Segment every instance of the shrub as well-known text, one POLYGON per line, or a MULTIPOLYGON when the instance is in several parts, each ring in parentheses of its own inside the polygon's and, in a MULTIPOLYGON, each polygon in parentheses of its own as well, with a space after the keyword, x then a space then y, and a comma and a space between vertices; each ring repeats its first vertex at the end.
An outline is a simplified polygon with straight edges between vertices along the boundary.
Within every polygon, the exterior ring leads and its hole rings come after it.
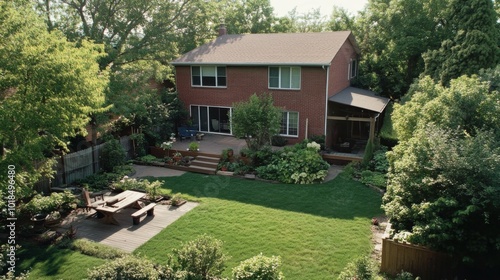
POLYGON ((146 155, 139 158, 139 160, 143 162, 149 163, 155 161, 156 161, 159 159, 152 155, 146 155))
POLYGON ((28 203, 24 205, 23 210, 28 212, 31 214, 45 213, 46 214, 58 210, 67 210, 76 208, 76 199, 74 195, 67 191, 63 193, 58 193, 54 192, 49 196, 43 196, 39 194, 35 195, 28 203))
POLYGON ((378 271, 376 264, 368 257, 362 257, 348 264, 340 274, 338 277, 339 280, 349 280, 353 279, 362 280, 367 280, 376 279, 378 271))
POLYGON ((124 165, 126 158, 126 154, 123 148, 118 140, 112 139, 104 144, 100 157, 100 164, 102 169, 106 172, 112 172, 114 167, 117 166, 124 165))
POLYGON ((114 259, 123 257, 128 254, 121 250, 114 248, 98 243, 91 241, 87 239, 77 239, 72 242, 71 248, 80 252, 83 254, 103 259, 114 259))
POLYGON ((88 280, 101 280, 116 279, 139 280, 170 279, 173 279, 172 273, 171 269, 160 266, 143 257, 138 257, 130 255, 125 255, 125 256, 111 261, 88 271, 88 280))
POLYGON ((173 250, 176 263, 174 266, 176 270, 185 271, 192 277, 204 279, 209 279, 212 277, 216 277, 220 276, 225 267, 225 261, 229 258, 222 252, 222 241, 216 239, 207 235, 201 235, 200 237, 183 245, 182 249, 175 249, 173 250))
POLYGON ((188 150, 190 151, 194 151, 194 152, 198 151, 199 147, 199 143, 197 142, 191 142, 189 145, 189 146, 188 150))
POLYGON ((287 144, 288 140, 282 136, 276 135, 272 137, 271 142, 272 146, 276 146, 281 147, 285 146, 287 144))
POLYGON ((383 174, 379 172, 375 172, 368 170, 364 170, 361 174, 361 182, 367 185, 371 185, 380 188, 386 189, 387 182, 385 174, 383 174))
POLYGON ((387 159, 386 152, 387 154, 388 148, 385 146, 381 146, 374 152, 372 160, 369 162, 368 166, 370 170, 383 173, 387 173, 389 168, 389 163, 387 159))
POLYGON ((113 172, 103 173, 97 173, 89 176, 84 179, 76 181, 83 185, 87 185, 89 190, 101 190, 107 188, 114 182, 122 178, 133 170, 132 166, 128 165, 121 165, 123 166, 118 166, 114 168, 113 172))
POLYGON ((236 267, 232 270, 233 278, 237 280, 279 280, 284 279, 282 272, 279 271, 279 267, 281 263, 280 257, 273 256, 271 257, 266 257, 260 254, 249 259, 243 261, 236 267))
POLYGON ((256 168, 259 177, 266 179, 279 181, 285 183, 304 184, 308 184, 322 181, 327 175, 329 164, 324 161, 319 153, 320 145, 314 142, 308 143, 304 142, 304 143, 294 145, 293 147, 286 147, 283 151, 274 153, 270 164, 256 168))

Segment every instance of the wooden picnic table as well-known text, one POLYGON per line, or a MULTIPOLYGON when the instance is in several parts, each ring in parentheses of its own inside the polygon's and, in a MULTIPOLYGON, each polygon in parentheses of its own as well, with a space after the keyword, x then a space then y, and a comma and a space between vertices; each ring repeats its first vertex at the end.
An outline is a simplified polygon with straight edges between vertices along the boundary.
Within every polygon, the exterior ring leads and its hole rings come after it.
POLYGON ((96 208, 96 212, 97 211, 103 214, 103 222, 112 224, 119 225, 118 221, 114 218, 114 214, 120 210, 127 207, 131 206, 138 209, 142 208, 141 203, 140 205, 139 200, 147 194, 140 192, 127 190, 115 196, 106 198, 106 204, 100 206, 96 208))

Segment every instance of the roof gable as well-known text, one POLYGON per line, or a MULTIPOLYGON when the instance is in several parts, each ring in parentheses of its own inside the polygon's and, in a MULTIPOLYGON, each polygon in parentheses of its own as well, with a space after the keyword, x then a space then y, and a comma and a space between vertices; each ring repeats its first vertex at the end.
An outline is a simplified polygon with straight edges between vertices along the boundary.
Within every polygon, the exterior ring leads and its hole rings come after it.
POLYGON ((225 35, 218 37, 213 41, 203 45, 185 54, 171 63, 175 65, 210 64, 235 65, 306 65, 316 66, 329 65, 346 40, 349 40, 359 54, 359 49, 355 41, 354 37, 350 31, 341 31, 339 32, 305 33, 282 33, 260 34, 225 35))

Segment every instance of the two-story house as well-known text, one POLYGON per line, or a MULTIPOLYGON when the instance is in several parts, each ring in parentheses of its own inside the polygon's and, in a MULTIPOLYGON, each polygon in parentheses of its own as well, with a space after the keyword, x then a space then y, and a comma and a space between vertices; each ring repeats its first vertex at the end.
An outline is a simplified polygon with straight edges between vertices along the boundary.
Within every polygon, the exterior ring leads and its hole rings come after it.
POLYGON ((329 147, 343 139, 350 138, 368 139, 375 129, 375 121, 388 103, 388 99, 377 96, 372 92, 351 87, 351 80, 357 76, 360 52, 354 37, 350 31, 313 33, 251 34, 229 35, 221 28, 220 37, 189 52, 172 62, 175 67, 177 90, 180 98, 188 108, 194 123, 198 124, 200 131, 231 135, 230 117, 233 103, 247 101, 253 93, 271 92, 276 106, 283 109, 280 135, 287 137, 290 143, 298 142, 313 135, 325 135, 329 147))

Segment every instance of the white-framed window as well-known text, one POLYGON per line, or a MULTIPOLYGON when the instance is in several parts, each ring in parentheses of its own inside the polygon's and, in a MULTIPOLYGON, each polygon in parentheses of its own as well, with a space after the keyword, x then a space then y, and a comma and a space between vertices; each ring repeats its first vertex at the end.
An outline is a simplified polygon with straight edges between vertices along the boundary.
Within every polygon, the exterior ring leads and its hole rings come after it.
POLYGON ((192 86, 211 87, 227 87, 226 76, 226 66, 192 66, 191 69, 192 82, 192 86))
POLYGON ((283 66, 279 67, 271 66, 269 69, 269 88, 276 89, 300 89, 301 81, 301 67, 295 67, 283 66))
POLYGON ((297 112, 286 111, 282 112, 282 119, 280 131, 280 135, 285 136, 298 136, 298 130, 299 116, 298 112, 297 112))
POLYGON ((358 69, 357 60, 353 60, 352 58, 348 66, 348 78, 349 80, 356 77, 357 75, 358 69))

